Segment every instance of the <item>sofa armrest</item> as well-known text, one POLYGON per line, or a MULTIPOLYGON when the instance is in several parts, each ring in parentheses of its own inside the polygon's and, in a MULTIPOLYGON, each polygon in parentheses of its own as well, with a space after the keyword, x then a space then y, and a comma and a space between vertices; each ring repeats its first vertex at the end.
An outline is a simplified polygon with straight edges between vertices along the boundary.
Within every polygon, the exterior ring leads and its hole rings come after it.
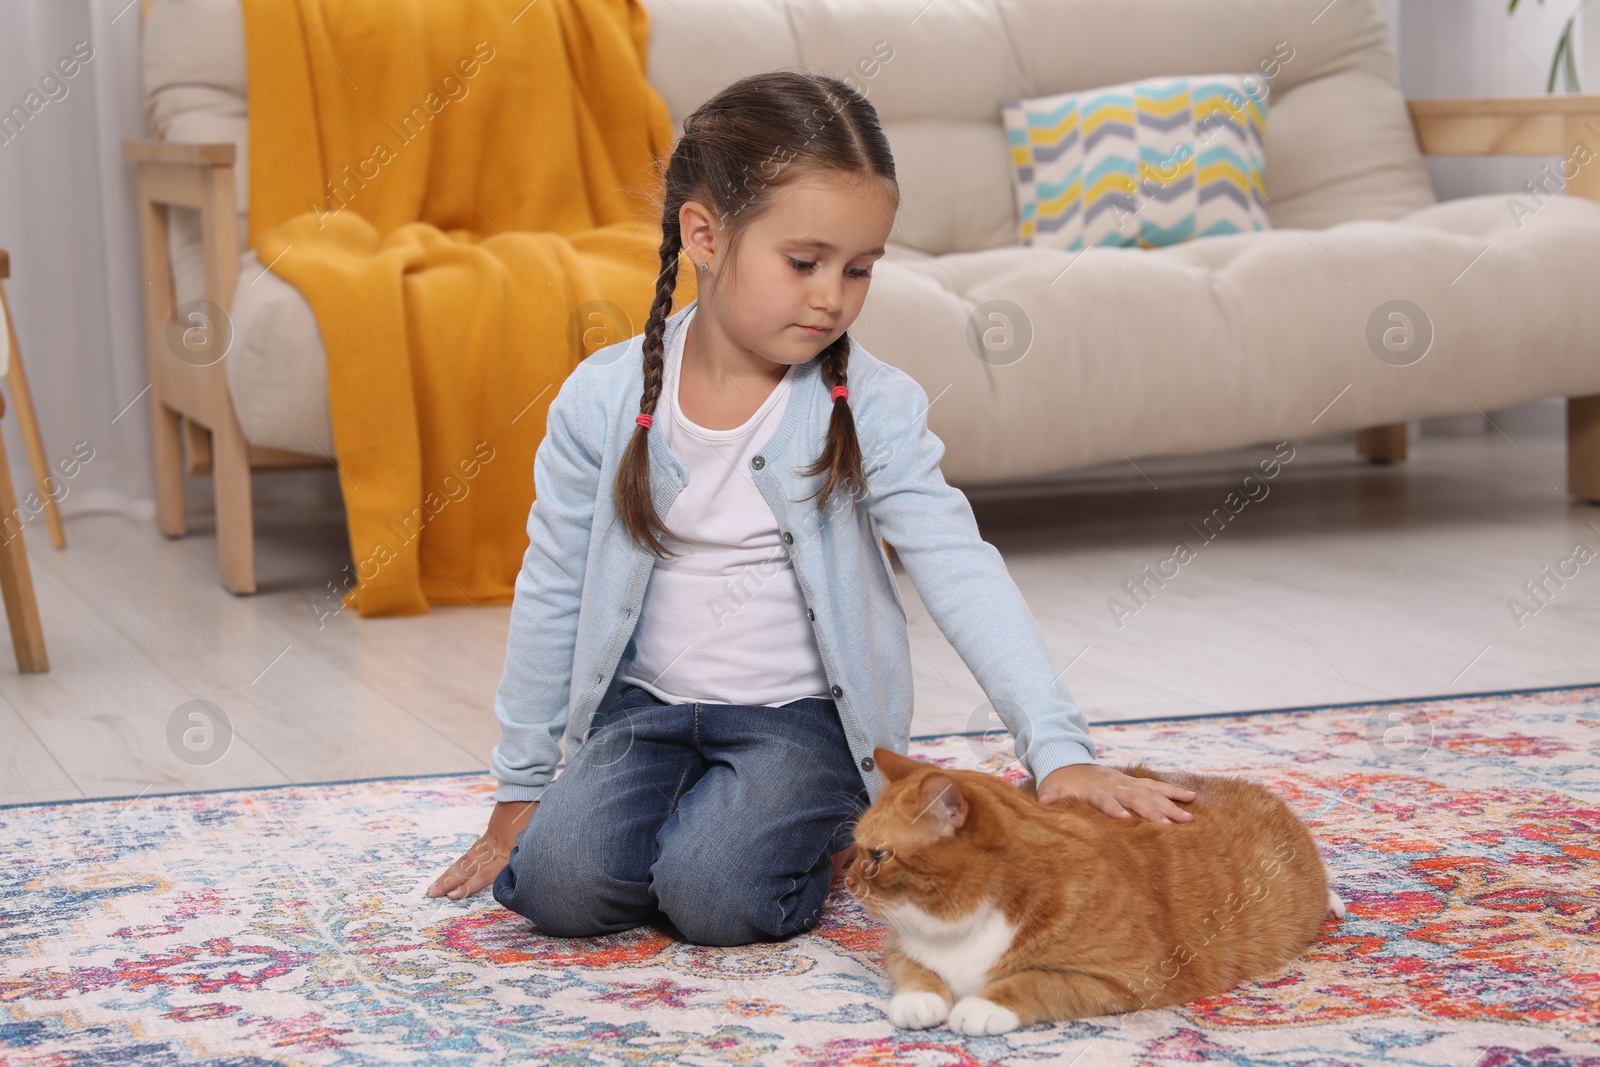
POLYGON ((1428 155, 1560 155, 1567 194, 1600 201, 1600 94, 1571 94, 1533 97, 1440 99, 1408 101, 1420 151, 1428 155))
MULTIPOLYGON (((230 313, 240 267, 234 167, 237 153, 233 143, 187 143, 150 140, 124 140, 123 156, 134 163, 135 197, 139 223, 145 306, 147 359, 157 410, 156 462, 169 483, 157 489, 161 528, 171 537, 183 533, 181 490, 179 437, 184 435, 188 474, 206 473, 212 462, 213 442, 200 428, 229 438, 227 449, 237 465, 250 449, 238 427, 221 357, 207 350, 176 349, 169 328, 180 314, 183 325, 205 325, 204 338, 213 345, 231 336, 230 313), (178 306, 170 254, 168 209, 172 207, 190 208, 198 212, 204 262, 203 307, 178 306), (185 419, 180 431, 176 415, 185 419)), ((253 586, 253 565, 241 570, 229 588, 253 586)))
POLYGON ((130 139, 123 141, 122 152, 124 158, 135 163, 189 164, 212 166, 222 165, 231 166, 236 162, 236 146, 230 142, 216 143, 188 143, 130 139))
POLYGON ((175 309, 169 252, 167 209, 170 205, 191 208, 199 213, 205 261, 205 298, 225 315, 230 309, 239 267, 239 245, 234 168, 237 152, 233 143, 189 143, 152 140, 124 140, 123 157, 134 162, 136 199, 140 226, 147 300, 149 343, 155 349, 164 344, 161 332, 175 309))

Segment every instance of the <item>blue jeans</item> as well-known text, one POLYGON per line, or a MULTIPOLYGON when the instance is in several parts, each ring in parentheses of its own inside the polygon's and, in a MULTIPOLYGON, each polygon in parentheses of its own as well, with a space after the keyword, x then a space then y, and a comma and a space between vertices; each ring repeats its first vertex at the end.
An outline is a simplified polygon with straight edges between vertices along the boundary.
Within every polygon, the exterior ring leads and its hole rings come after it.
POLYGON ((574 937, 605 935, 649 923, 672 927, 688 941, 723 947, 784 938, 817 925, 832 882, 832 854, 850 845, 856 819, 869 805, 869 794, 855 765, 833 699, 806 698, 778 707, 705 703, 665 704, 640 686, 624 684, 611 704, 597 712, 578 757, 549 783, 491 890, 496 902, 530 919, 547 936, 574 937))

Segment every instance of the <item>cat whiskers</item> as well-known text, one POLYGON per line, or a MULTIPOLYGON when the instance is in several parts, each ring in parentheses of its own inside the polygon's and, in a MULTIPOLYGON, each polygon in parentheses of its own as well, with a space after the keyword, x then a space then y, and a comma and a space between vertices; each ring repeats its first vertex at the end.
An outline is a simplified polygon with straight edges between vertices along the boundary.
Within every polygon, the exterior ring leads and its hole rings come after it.
POLYGON ((882 848, 865 850, 865 857, 858 856, 854 863, 860 877, 858 883, 861 888, 856 894, 859 901, 865 905, 872 895, 874 887, 872 881, 880 871, 881 865, 893 859, 895 855, 894 850, 886 844, 882 848))
POLYGON ((849 818, 842 824, 848 831, 851 841, 854 841, 857 828, 861 819, 871 805, 855 810, 853 817, 849 818))

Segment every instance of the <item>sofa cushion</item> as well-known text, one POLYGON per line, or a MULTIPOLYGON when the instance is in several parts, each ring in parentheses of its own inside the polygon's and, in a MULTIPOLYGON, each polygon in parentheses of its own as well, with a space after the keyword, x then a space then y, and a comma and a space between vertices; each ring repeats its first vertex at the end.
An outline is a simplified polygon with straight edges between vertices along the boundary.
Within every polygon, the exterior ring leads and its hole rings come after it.
POLYGON ((241 256, 241 272, 231 314, 235 340, 225 362, 225 370, 237 417, 246 439, 253 443, 332 459, 335 454, 328 385, 327 353, 315 315, 299 289, 266 268, 253 250, 241 256))
MULTIPOLYGON (((935 257, 892 240, 852 333, 874 354, 914 375, 931 399, 930 425, 947 445, 941 469, 954 484, 1000 483, 1148 456, 1190 454, 1429 416, 1491 410, 1544 396, 1600 394, 1600 361, 1592 357, 1592 339, 1600 334, 1600 303, 1589 299, 1590 278, 1600 275, 1600 203, 1559 196, 1519 223, 1500 196, 1479 196, 1433 205, 1394 222, 1348 222, 1320 232, 1276 230, 1215 237, 1160 249, 1093 247, 1078 253, 1015 246, 935 257), (1421 307, 1432 342, 1426 356, 1408 366, 1396 366, 1371 351, 1365 334, 1379 308, 1399 298, 1421 307), (1022 312, 1034 341, 1024 356, 1011 362, 981 359, 965 342, 968 323, 996 307, 1007 300, 1022 312)), ((299 292, 251 258, 240 279, 228 376, 246 437, 255 443, 332 455, 324 353, 311 310, 299 292)))
POLYGON ((895 155, 902 195, 895 238, 930 255, 1016 245, 1017 217, 1000 109, 1002 100, 1034 98, 1145 79, 1232 71, 1272 74, 1272 116, 1266 132, 1266 202, 1273 227, 1319 228, 1357 219, 1397 219, 1435 201, 1396 79, 1385 18, 1373 0, 1005 0, 930 3, 919 0, 645 0, 651 16, 650 80, 661 92, 676 123, 723 86, 748 72, 800 65, 846 78, 863 90, 879 112, 895 155))
POLYGON ((1600 327, 1600 303, 1588 295, 1600 270, 1600 204, 1572 197, 1555 197, 1519 226, 1499 194, 1439 203, 1394 221, 1356 221, 1317 231, 1274 230, 1218 237, 1157 249, 1091 247, 1078 254, 1018 246, 933 257, 896 243, 875 270, 872 292, 852 332, 870 352, 914 375, 930 397, 930 426, 948 446, 941 467, 952 484, 977 485, 1035 478, 1098 464, 1201 453, 1419 418, 1501 408, 1544 397, 1600 394, 1600 362, 1592 355, 1600 327), (1400 299, 1419 306, 1433 341, 1424 357, 1404 367, 1382 358, 1369 346, 1368 329, 1385 305, 1400 299), (1021 357, 981 358, 967 340, 969 322, 1008 314, 1014 336, 1033 338, 1021 357))
POLYGON ((1270 81, 1251 73, 1159 79, 1032 99, 1002 102, 1018 209, 1020 244, 1076 251, 1088 245, 1156 247, 1204 237, 1270 228, 1264 198, 1263 145, 1270 81))

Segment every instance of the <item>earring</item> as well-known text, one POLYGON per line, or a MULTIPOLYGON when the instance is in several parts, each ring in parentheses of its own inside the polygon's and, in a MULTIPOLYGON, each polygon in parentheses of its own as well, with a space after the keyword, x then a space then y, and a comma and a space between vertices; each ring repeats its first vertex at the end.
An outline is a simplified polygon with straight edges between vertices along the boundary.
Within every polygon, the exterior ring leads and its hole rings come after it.
POLYGON ((698 270, 703 273, 709 270, 709 264, 706 262, 702 262, 698 264, 698 270))

